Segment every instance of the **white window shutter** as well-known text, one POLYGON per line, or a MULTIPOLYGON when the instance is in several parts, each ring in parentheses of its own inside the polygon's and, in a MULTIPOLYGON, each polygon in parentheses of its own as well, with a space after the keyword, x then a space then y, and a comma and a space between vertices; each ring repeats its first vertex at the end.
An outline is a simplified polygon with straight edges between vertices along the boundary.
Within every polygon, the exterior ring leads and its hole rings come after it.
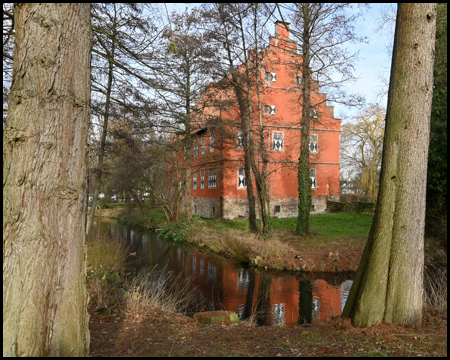
POLYGON ((275 114, 275 106, 271 106, 271 109, 270 114, 275 114))
POLYGON ((276 73, 271 73, 272 77, 272 81, 276 81, 276 73))

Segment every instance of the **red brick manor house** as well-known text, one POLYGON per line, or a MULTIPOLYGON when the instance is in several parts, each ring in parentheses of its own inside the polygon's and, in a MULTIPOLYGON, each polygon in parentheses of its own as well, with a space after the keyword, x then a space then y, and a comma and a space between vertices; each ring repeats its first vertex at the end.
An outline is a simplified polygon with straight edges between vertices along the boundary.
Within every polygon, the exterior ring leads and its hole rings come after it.
MULTIPOLYGON (((298 193, 297 170, 300 147, 301 128, 300 123, 302 109, 299 103, 301 76, 298 66, 292 66, 301 62, 301 56, 297 50, 297 43, 289 38, 289 23, 276 22, 275 37, 270 37, 269 46, 264 49, 264 69, 260 73, 262 119, 265 139, 270 161, 268 165, 271 214, 278 217, 292 217, 298 215, 298 193)), ((205 124, 191 134, 193 142, 191 190, 193 215, 211 218, 235 219, 248 217, 247 181, 244 169, 243 152, 239 127, 240 120, 237 101, 235 105, 224 107, 211 106, 202 112, 209 117, 214 116, 222 122, 221 133, 205 124)), ((312 212, 320 212, 326 210, 326 198, 338 199, 339 195, 339 137, 341 129, 340 119, 334 119, 334 107, 326 105, 326 95, 319 92, 317 83, 313 82, 311 97, 314 108, 310 128, 310 152, 312 191, 312 212)), ((185 155, 180 154, 176 160, 179 165, 183 166, 185 155)), ((259 126, 259 117, 254 115, 255 129, 259 126)), ((231 99, 235 94, 230 90, 227 96, 231 99)), ((215 97, 224 96, 216 90, 215 97)), ((257 105, 256 93, 253 99, 257 105)))

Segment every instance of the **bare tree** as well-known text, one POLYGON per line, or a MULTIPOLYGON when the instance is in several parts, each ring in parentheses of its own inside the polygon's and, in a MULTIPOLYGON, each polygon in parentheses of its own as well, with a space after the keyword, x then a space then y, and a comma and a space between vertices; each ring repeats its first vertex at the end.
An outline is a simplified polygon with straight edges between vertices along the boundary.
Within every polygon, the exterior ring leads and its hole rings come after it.
POLYGON ((90 52, 92 41, 89 4, 52 4, 23 3, 14 5, 15 37, 14 61, 11 94, 3 140, 3 350, 3 356, 84 356, 88 354, 89 344, 88 317, 87 313, 85 228, 86 218, 86 154, 90 91, 90 52))
POLYGON ((95 118, 103 119, 100 137, 98 155, 98 163, 95 173, 93 199, 89 217, 87 232, 91 230, 95 215, 98 198, 102 185, 103 165, 106 153, 106 140, 108 133, 108 123, 110 118, 116 116, 118 111, 125 109, 133 114, 133 118, 141 124, 148 124, 154 109, 151 100, 143 94, 154 87, 150 61, 152 57, 151 45, 155 39, 154 33, 157 31, 149 19, 142 16, 144 4, 128 3, 95 3, 92 8, 93 29, 94 35, 93 58, 93 67, 91 85, 94 93, 92 111, 95 118))
POLYGON ((199 130, 199 117, 202 111, 202 104, 197 102, 210 77, 211 69, 216 60, 216 52, 212 45, 208 42, 201 30, 203 20, 198 11, 194 9, 180 14, 173 13, 169 19, 171 28, 166 28, 160 39, 157 70, 159 112, 164 120, 160 122, 160 128, 167 132, 178 135, 182 144, 177 148, 170 148, 171 151, 182 151, 185 158, 185 165, 183 177, 183 182, 185 186, 185 196, 184 203, 185 213, 188 220, 192 218, 192 208, 191 191, 193 144, 197 139, 193 134, 199 130))
MULTIPOLYGON (((312 203, 311 194, 309 139, 309 131, 312 119, 312 112, 316 110, 319 103, 314 102, 312 94, 318 91, 318 85, 327 91, 327 101, 345 103, 349 105, 361 104, 362 100, 359 96, 345 94, 340 86, 344 83, 353 81, 353 62, 358 54, 349 52, 342 46, 350 43, 365 40, 356 36, 352 23, 361 14, 355 13, 348 16, 345 11, 351 8, 353 4, 335 3, 331 4, 309 3, 296 3, 289 9, 293 23, 291 32, 298 41, 302 52, 302 60, 297 66, 302 75, 301 88, 301 94, 298 100, 302 110, 301 124, 300 155, 298 169, 298 183, 299 199, 298 218, 296 230, 297 234, 307 234, 310 230, 310 224, 309 215, 312 203), (340 74, 340 79, 336 80, 334 74, 340 74)), ((281 5, 277 4, 279 17, 284 21, 281 5)))
POLYGON ((249 4, 245 3, 233 4, 220 3, 209 6, 206 13, 214 27, 210 33, 210 38, 225 50, 223 56, 227 60, 215 69, 222 80, 216 84, 220 90, 232 94, 235 99, 234 110, 238 112, 238 126, 244 153, 243 161, 245 170, 250 230, 254 232, 261 232, 266 239, 270 238, 271 219, 270 214, 270 199, 268 185, 267 166, 269 161, 263 138, 264 134, 262 119, 261 88, 259 78, 265 60, 263 36, 264 30, 263 21, 268 21, 263 8, 257 4, 249 4), (256 220, 256 201, 253 180, 255 180, 257 198, 260 210, 260 228, 256 220), (259 123, 255 134, 254 127, 255 120, 259 123), (260 167, 257 159, 258 155, 262 159, 260 167), (254 102, 255 94, 258 101, 254 102), (213 24, 219 24, 218 28, 213 24))
POLYGON ((376 325, 382 322, 395 323, 406 326, 417 327, 421 325, 423 286, 425 209, 428 147, 429 143, 431 104, 433 89, 433 67, 436 25, 436 4, 416 3, 398 5, 387 113, 379 194, 373 222, 369 236, 358 271, 343 312, 343 316, 350 317, 354 325, 364 327, 376 325))
POLYGON ((341 170, 344 166, 346 173, 352 172, 352 180, 359 182, 358 191, 366 194, 371 200, 375 200, 378 192, 379 173, 381 169, 381 160, 384 129, 385 109, 377 105, 373 105, 361 111, 351 120, 342 126, 342 131, 340 139, 341 170))

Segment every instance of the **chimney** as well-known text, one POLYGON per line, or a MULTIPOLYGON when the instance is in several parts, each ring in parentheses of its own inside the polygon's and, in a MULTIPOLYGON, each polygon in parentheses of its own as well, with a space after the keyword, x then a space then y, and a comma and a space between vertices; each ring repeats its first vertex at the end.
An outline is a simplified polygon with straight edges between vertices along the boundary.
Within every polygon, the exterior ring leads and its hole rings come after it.
POLYGON ((275 37, 280 39, 285 38, 285 39, 289 39, 289 27, 290 23, 276 20, 278 21, 275 22, 275 37))

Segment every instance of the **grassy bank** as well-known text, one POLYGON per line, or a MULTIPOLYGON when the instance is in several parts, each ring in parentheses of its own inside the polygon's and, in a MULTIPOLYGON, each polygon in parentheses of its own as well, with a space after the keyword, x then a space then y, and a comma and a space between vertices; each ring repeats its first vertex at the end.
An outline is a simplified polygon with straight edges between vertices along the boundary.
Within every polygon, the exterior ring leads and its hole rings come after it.
MULTIPOLYGON (((182 221, 171 224, 167 223, 164 215, 159 209, 146 209, 142 212, 135 207, 131 213, 126 213, 124 206, 117 204, 110 208, 97 210, 97 215, 116 219, 121 223, 140 227, 151 230, 165 229, 158 234, 166 241, 192 244, 205 251, 212 252, 237 261, 246 262, 259 267, 282 270, 307 271, 356 271, 359 264, 363 249, 369 233, 373 215, 365 214, 343 213, 328 213, 311 216, 311 224, 312 232, 309 236, 300 237, 293 234, 296 226, 296 218, 273 219, 273 235, 271 241, 264 241, 255 234, 249 233, 247 220, 231 220, 209 219, 194 217, 190 222, 182 221)), ((445 241, 441 239, 427 238, 425 242, 425 261, 427 265, 447 263, 445 241)))
POLYGON ((167 241, 183 242, 193 244, 201 249, 215 253, 234 260, 249 263, 255 266, 280 270, 305 271, 356 271, 371 226, 372 216, 365 214, 334 213, 311 216, 312 233, 308 236, 301 237, 294 234, 297 218, 273 219, 273 235, 271 241, 263 241, 259 235, 250 233, 247 220, 231 220, 203 219, 195 217, 190 222, 180 222, 167 226, 159 235, 167 241))

